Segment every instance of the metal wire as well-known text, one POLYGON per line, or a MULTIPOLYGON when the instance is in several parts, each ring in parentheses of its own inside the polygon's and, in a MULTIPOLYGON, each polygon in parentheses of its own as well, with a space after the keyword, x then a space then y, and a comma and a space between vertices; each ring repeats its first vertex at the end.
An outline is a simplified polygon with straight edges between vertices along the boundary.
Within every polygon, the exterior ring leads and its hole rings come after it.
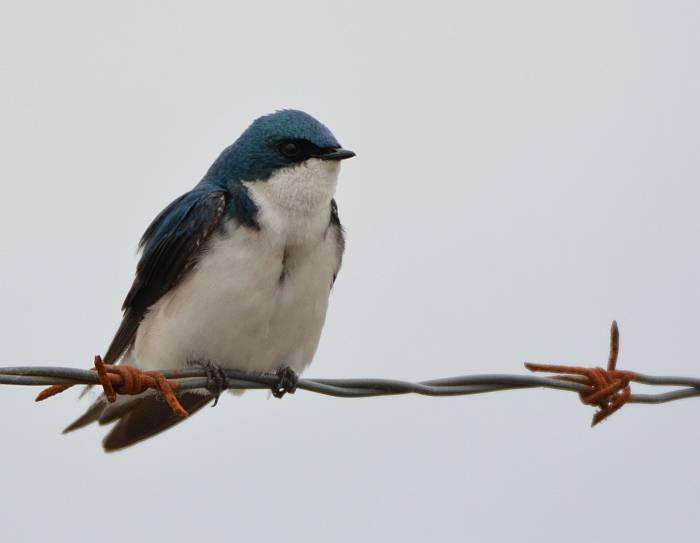
MULTIPOLYGON (((416 382, 387 379, 315 379, 299 378, 297 389, 335 397, 352 398, 399 395, 412 393, 427 396, 451 396, 468 395, 533 388, 547 388, 579 393, 587 388, 583 382, 573 382, 529 375, 493 374, 459 376, 416 382)), ((10 367, 0 368, 0 384, 10 385, 43 386, 62 384, 80 385, 99 384, 98 377, 94 371, 63 367, 36 366, 32 367, 10 367)), ((636 382, 654 386, 679 387, 675 390, 656 394, 632 394, 629 403, 657 404, 700 396, 700 379, 674 376, 652 376, 637 373, 636 382)), ((268 389, 278 383, 278 376, 269 374, 250 374, 234 370, 223 370, 228 378, 227 388, 238 390, 268 389)), ((207 371, 203 368, 193 367, 180 370, 170 370, 162 371, 166 378, 178 383, 178 390, 187 390, 207 387, 207 371)))
MULTIPOLYGON (((524 363, 530 371, 555 373, 551 378, 528 375, 487 374, 460 376, 415 382, 386 379, 319 379, 295 378, 296 383, 290 388, 288 383, 282 387, 282 374, 253 374, 231 369, 216 368, 227 376, 225 382, 218 384, 234 390, 269 389, 280 398, 286 392, 302 390, 335 397, 356 398, 411 394, 430 396, 452 396, 481 394, 502 391, 535 388, 547 388, 577 393, 583 403, 598 408, 592 419, 593 427, 614 413, 627 403, 657 404, 700 396, 700 379, 684 377, 646 375, 617 368, 620 340, 618 324, 614 320, 610 329, 609 355, 606 368, 524 363), (656 394, 631 394, 631 382, 654 386, 672 387, 676 389, 656 394)), ((105 365, 100 356, 95 356, 95 371, 61 367, 16 367, 0 368, 0 384, 41 386, 46 387, 37 397, 38 402, 61 392, 73 385, 102 385, 108 401, 114 401, 117 394, 139 394, 150 388, 159 390, 174 412, 184 417, 188 414, 179 402, 175 391, 210 389, 212 367, 194 366, 178 370, 167 370, 160 372, 143 372, 134 367, 105 365)))

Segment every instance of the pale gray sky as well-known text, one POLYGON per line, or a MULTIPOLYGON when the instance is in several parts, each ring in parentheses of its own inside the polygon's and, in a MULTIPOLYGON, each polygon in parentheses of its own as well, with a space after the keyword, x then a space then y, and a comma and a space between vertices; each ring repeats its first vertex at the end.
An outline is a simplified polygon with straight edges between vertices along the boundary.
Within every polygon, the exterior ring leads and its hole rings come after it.
MULTIPOLYGON (((700 6, 689 1, 373 2, 15 2, 0 0, 0 234, 3 365, 48 364, 88 367, 94 354, 103 352, 120 319, 119 306, 134 274, 136 241, 150 220, 168 202, 195 184, 214 158, 257 116, 285 106, 304 109, 326 123, 358 157, 342 165, 338 200, 349 243, 319 351, 307 376, 425 378, 484 372, 517 373, 525 359, 598 365, 606 359, 609 322, 618 318, 622 332, 622 367, 650 373, 700 375, 698 348, 700 192, 700 6)), ((588 426, 592 412, 571 395, 552 391, 525 391, 461 398, 408 397, 346 400, 301 393, 278 402, 261 392, 223 400, 173 431, 119 454, 105 455, 98 444, 105 429, 95 427, 64 437, 58 432, 86 407, 71 394, 34 405, 35 389, 1 388, 3 472, 0 523, 4 541, 35 541, 51 532, 53 541, 144 539, 207 540, 227 535, 242 541, 470 540, 607 541, 689 540, 700 503, 698 401, 661 406, 630 406, 593 431, 588 426)))

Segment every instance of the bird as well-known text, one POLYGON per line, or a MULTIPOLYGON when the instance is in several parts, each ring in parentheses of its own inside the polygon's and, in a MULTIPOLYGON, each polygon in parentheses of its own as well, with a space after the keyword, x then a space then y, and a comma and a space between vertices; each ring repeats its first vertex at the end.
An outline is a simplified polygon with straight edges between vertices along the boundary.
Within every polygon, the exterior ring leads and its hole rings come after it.
MULTIPOLYGON (((218 397, 223 387, 221 368, 254 373, 278 373, 287 384, 310 364, 318 347, 331 291, 340 269, 345 247, 345 234, 334 197, 341 162, 356 155, 341 146, 328 127, 304 111, 284 109, 257 118, 233 143, 222 151, 196 186, 165 207, 148 226, 139 243, 140 254, 134 281, 123 302, 121 322, 104 356, 105 364, 124 364, 144 371, 179 369, 194 365, 217 369, 209 374, 211 387, 178 393, 178 400, 191 415, 218 397)), ((107 452, 126 448, 171 427, 184 419, 173 412, 158 392, 152 390, 138 396, 120 396, 111 404, 103 394, 64 433, 94 423, 114 425, 101 443, 107 452)))

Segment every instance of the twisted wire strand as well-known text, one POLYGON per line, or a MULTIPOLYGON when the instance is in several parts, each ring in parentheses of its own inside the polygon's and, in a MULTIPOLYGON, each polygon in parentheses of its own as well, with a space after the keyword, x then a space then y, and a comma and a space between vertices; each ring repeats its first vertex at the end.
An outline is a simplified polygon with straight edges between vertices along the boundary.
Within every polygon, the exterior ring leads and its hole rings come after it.
MULTIPOLYGON (((412 394, 428 396, 456 396, 535 388, 547 388, 577 393, 583 403, 597 407, 592 422, 593 427, 628 403, 658 404, 700 396, 700 379, 691 377, 655 376, 617 369, 620 342, 618 325, 614 320, 610 330, 610 346, 607 368, 525 363, 529 371, 555 373, 549 377, 530 375, 491 374, 467 375, 413 382, 390 379, 318 379, 298 378, 292 391, 299 389, 330 396, 346 398, 357 398, 412 394), (630 382, 654 386, 674 387, 677 389, 656 394, 631 394, 630 382)), ((108 399, 113 402, 117 394, 138 394, 151 387, 159 390, 174 411, 181 416, 187 416, 187 412, 178 401, 175 391, 208 388, 210 376, 207 367, 197 366, 176 370, 154 371, 143 372, 134 367, 105 365, 100 356, 95 356, 95 371, 53 366, 15 367, 0 368, 0 384, 15 385, 48 386, 36 399, 40 401, 63 391, 72 385, 81 384, 89 385, 102 384, 108 399)), ((257 389, 271 389, 274 395, 280 388, 280 374, 252 374, 230 369, 219 368, 227 376, 225 387, 236 390, 257 389)))
MULTIPOLYGON (((427 396, 450 396, 469 395, 528 388, 547 388, 580 393, 586 389, 584 382, 572 382, 531 375, 501 374, 480 374, 449 377, 418 382, 376 378, 353 379, 320 379, 300 378, 297 385, 298 389, 329 396, 349 398, 401 395, 412 393, 427 396)), ((81 385, 99 384, 99 379, 95 371, 64 367, 42 366, 0 368, 0 385, 47 386, 61 384, 81 385)), ((656 394, 633 394, 628 402, 650 404, 661 403, 700 396, 700 378, 672 376, 655 376, 636 373, 636 382, 652 386, 678 387, 680 389, 656 394)), ((235 370, 223 370, 228 378, 228 388, 239 390, 268 389, 278 381, 277 375, 259 374, 248 374, 235 370)), ((180 370, 167 370, 162 372, 165 377, 178 383, 178 391, 207 387, 206 369, 193 367, 180 370)))

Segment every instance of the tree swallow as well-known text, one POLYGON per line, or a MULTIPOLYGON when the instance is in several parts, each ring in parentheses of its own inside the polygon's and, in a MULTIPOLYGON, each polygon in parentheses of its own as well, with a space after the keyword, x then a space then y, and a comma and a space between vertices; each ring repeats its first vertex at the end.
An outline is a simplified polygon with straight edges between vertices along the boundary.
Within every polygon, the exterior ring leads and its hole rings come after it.
MULTIPOLYGON (((200 182, 190 191, 173 201, 153 220, 140 241, 141 255, 134 282, 123 304, 123 319, 104 357, 105 364, 124 363, 145 370, 179 369, 194 364, 207 364, 250 372, 273 373, 287 367, 294 373, 302 372, 311 362, 317 348, 325 319, 330 291, 340 269, 345 243, 334 195, 341 161, 356 155, 342 147, 327 127, 303 111, 283 110, 256 119, 235 142, 221 153, 200 182)), ((121 396, 111 404, 102 395, 66 432, 96 421, 102 424, 118 421, 102 443, 106 451, 124 448, 182 421, 154 390, 139 396, 121 396)), ((219 392, 205 389, 180 393, 177 398, 191 414, 210 402, 219 392)))

